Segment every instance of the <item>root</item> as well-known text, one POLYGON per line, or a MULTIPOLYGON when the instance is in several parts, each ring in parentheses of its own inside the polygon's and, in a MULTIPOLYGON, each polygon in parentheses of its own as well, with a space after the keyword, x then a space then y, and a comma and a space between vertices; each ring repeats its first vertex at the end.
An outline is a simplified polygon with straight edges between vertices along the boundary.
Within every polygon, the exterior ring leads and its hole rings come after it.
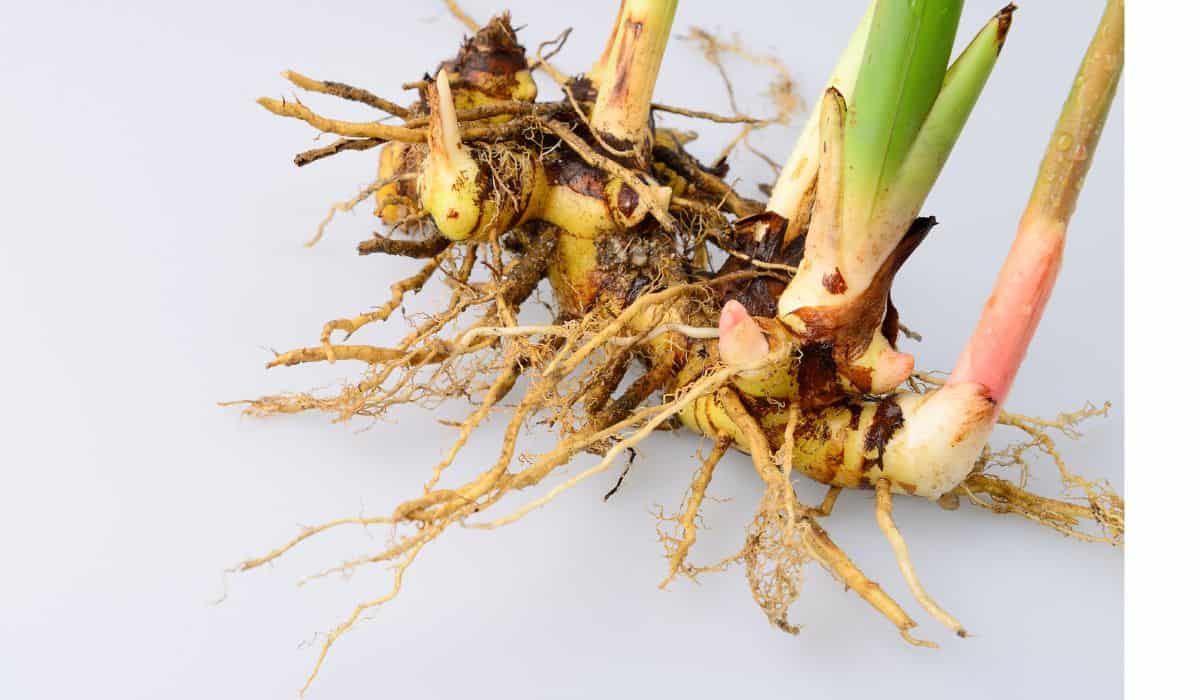
POLYGON ((630 347, 620 349, 610 357, 595 375, 593 380, 586 385, 577 397, 572 397, 571 404, 581 400, 586 415, 593 417, 606 406, 628 372, 633 357, 630 347))
POLYGON ((366 527, 372 525, 391 525, 396 522, 390 517, 376 517, 368 518, 357 517, 339 519, 327 522, 321 525, 304 529, 290 541, 262 556, 245 560, 227 571, 231 573, 235 573, 248 571, 260 567, 277 559, 304 541, 323 532, 346 525, 354 524, 366 527))
POLYGON ((1015 514, 1052 529, 1062 534, 1082 541, 1104 543, 1117 546, 1123 544, 1124 522, 1124 504, 1120 497, 1113 494, 1095 507, 1047 498, 1029 492, 1002 478, 981 473, 974 473, 955 491, 973 504, 1000 514, 1015 514), (1083 529, 1083 524, 1088 522, 1097 523, 1102 529, 1103 535, 1093 535, 1083 529))
MULTIPOLYGON (((771 454, 768 441, 757 421, 744 407, 734 391, 725 388, 718 392, 718 399, 747 442, 754 466, 766 486, 758 511, 749 528, 743 556, 752 596, 772 624, 789 633, 796 634, 800 629, 788 621, 788 611, 800 595, 803 565, 813 557, 798 536, 795 515, 795 494, 790 482, 780 470, 771 454)), ((789 419, 790 427, 794 431, 794 422, 789 419)))
POLYGON ((460 342, 462 346, 468 346, 475 340, 482 337, 505 338, 516 338, 534 336, 551 336, 566 337, 570 335, 571 330, 562 325, 552 325, 512 326, 479 326, 471 329, 461 337, 460 342))
MULTIPOLYGON (((993 501, 993 512, 1015 512, 1079 539, 1121 544, 1124 534, 1124 500, 1105 482, 1088 481, 1070 469, 1049 432, 1055 430, 1072 439, 1080 437, 1079 423, 1089 418, 1107 415, 1110 403, 1098 407, 1088 405, 1077 411, 1060 414, 1054 421, 1006 412, 1001 414, 999 424, 1012 427, 1026 434, 1029 440, 1011 445, 1001 450, 987 450, 981 459, 982 470, 1016 465, 1021 472, 1015 490, 998 491, 994 488, 982 489, 993 501), (1032 450, 1050 458, 1057 467, 1064 491, 1069 495, 1081 493, 1088 506, 1075 506, 1085 512, 1081 517, 1073 508, 1063 508, 1070 504, 1034 496, 1025 491, 1031 467, 1027 453, 1032 450), (1100 527, 1103 536, 1096 537, 1080 531, 1076 525, 1090 520, 1100 527)), ((970 491, 975 491, 986 482, 974 479, 974 475, 963 485, 970 491)), ((978 498, 971 497, 971 502, 978 505, 978 498)))
POLYGON ((474 19, 461 8, 456 0, 444 0, 447 8, 455 18, 459 21, 471 32, 477 32, 481 26, 474 19))
POLYGON ((421 143, 426 141, 427 131, 373 122, 351 122, 331 119, 318 115, 301 103, 267 98, 260 98, 257 103, 275 115, 303 120, 321 132, 337 134, 344 137, 381 139, 385 141, 399 141, 409 143, 421 143))
MULTIPOLYGON (((549 245, 535 246, 512 270, 508 279, 494 286, 494 291, 485 293, 467 284, 476 260, 476 246, 468 247, 457 273, 446 273, 444 277, 455 289, 448 309, 425 322, 396 347, 368 359, 389 363, 380 371, 382 378, 371 382, 370 389, 378 389, 391 371, 400 367, 416 367, 441 363, 436 372, 448 377, 455 367, 451 361, 493 347, 494 338, 478 344, 444 340, 433 336, 461 316, 468 308, 492 301, 518 306, 529 296, 543 271, 553 245, 552 239, 549 245)), ((444 250, 428 263, 415 275, 393 285, 391 299, 379 309, 354 318, 332 321, 323 328, 321 348, 305 348, 288 353, 271 365, 292 364, 323 359, 338 359, 344 353, 330 341, 333 330, 342 330, 347 336, 369 323, 386 321, 401 304, 406 294, 421 290, 435 271, 448 261, 452 250, 444 250)), ((413 377, 409 372, 390 390, 382 393, 379 400, 393 401, 394 394, 413 377)), ((448 395, 458 389, 461 382, 455 379, 441 394, 448 395)), ((378 410, 385 410, 388 403, 382 402, 378 410)))
POLYGON ((795 431, 799 420, 800 412, 798 404, 793 403, 789 407, 789 414, 785 428, 783 440, 773 459, 773 464, 780 472, 782 484, 786 485, 787 491, 784 506, 787 518, 785 526, 785 535, 789 540, 793 535, 793 529, 796 516, 796 497, 791 485, 791 477, 795 448, 795 431))
MULTIPOLYGON (((428 135, 427 129, 393 125, 376 122, 354 122, 332 119, 317 114, 300 102, 291 102, 264 97, 257 100, 258 104, 275 115, 301 120, 322 132, 357 139, 376 139, 409 143, 426 143, 428 135)), ((496 125, 464 126, 459 134, 462 141, 499 140, 521 134, 533 122, 516 119, 496 125)), ((557 111, 562 108, 554 104, 550 107, 533 105, 529 103, 513 102, 502 105, 491 105, 457 113, 459 121, 466 122, 500 114, 532 114, 541 111, 557 111)), ((410 123, 428 124, 428 117, 418 117, 410 123)))
MULTIPOLYGON (((547 119, 569 111, 562 103, 531 103, 519 101, 501 101, 456 111, 457 120, 463 123, 488 120, 499 116, 535 116, 547 119)), ((505 131, 478 129, 463 136, 463 140, 480 139, 509 133, 505 131)), ((426 115, 409 120, 405 125, 410 128, 425 127, 429 124, 430 117, 426 115)), ((533 122, 520 122, 524 125, 533 122)))
POLYGON ((293 163, 298 167, 303 167, 316 161, 346 151, 360 151, 369 150, 383 144, 385 140, 378 138, 363 138, 359 139, 340 139, 326 146, 308 150, 298 153, 293 159, 293 163))
POLYGON ((302 697, 308 690, 318 674, 334 642, 353 627, 363 613, 388 603, 399 595, 401 588, 403 574, 419 552, 421 547, 414 547, 402 561, 394 567, 393 584, 389 591, 375 599, 358 604, 350 616, 327 635, 321 646, 318 657, 310 674, 298 692, 302 697))
POLYGON ((601 462, 562 483, 543 496, 523 506, 512 514, 490 522, 470 525, 475 528, 492 529, 514 522, 530 512, 543 506, 568 489, 589 478, 607 470, 623 450, 631 449, 655 431, 662 423, 699 398, 712 392, 744 369, 726 367, 709 373, 692 383, 685 392, 658 406, 646 407, 610 427, 570 438, 543 456, 531 467, 513 480, 512 488, 522 488, 528 484, 537 483, 554 468, 562 464, 589 445, 614 437, 622 430, 640 424, 640 428, 629 437, 620 440, 607 450, 601 462))
POLYGON ((676 285, 660 291, 642 295, 623 309, 616 318, 564 361, 557 358, 543 370, 543 374, 548 375, 555 373, 561 375, 571 372, 598 348, 620 333, 629 323, 654 306, 660 306, 681 296, 707 290, 712 287, 728 282, 760 276, 769 276, 770 273, 755 271, 740 271, 708 280, 704 282, 676 285))
POLYGON ((333 204, 326 215, 318 226, 314 235, 305 243, 305 247, 311 247, 320 241, 326 228, 338 212, 348 213, 361 203, 385 186, 404 180, 410 180, 415 178, 415 174, 398 174, 379 179, 359 192, 351 199, 333 204))
MULTIPOLYGON (((392 405, 416 400, 416 394, 399 395, 399 390, 409 384, 415 372, 421 368, 436 366, 439 373, 448 373, 451 368, 446 364, 457 356, 445 342, 436 339, 414 350, 365 346, 334 346, 335 359, 354 359, 368 363, 369 369, 360 381, 346 384, 335 395, 322 397, 308 392, 271 395, 255 399, 221 402, 220 406, 242 406, 244 414, 260 418, 311 411, 317 411, 336 414, 335 422, 345 421, 354 416, 382 418, 392 405), (397 369, 403 369, 405 373, 391 388, 383 389, 384 385, 397 369)), ((279 356, 278 365, 327 361, 324 348, 311 347, 294 350, 279 356)), ((422 388, 432 394, 444 397, 453 393, 446 389, 436 390, 430 385, 422 388)))
MULTIPOLYGON (((620 454, 646 438, 661 424, 687 405, 727 382, 737 370, 732 368, 718 369, 693 382, 687 390, 661 405, 643 408, 624 420, 602 430, 584 432, 564 441, 523 470, 515 473, 508 472, 515 448, 517 434, 529 415, 544 404, 548 393, 562 376, 541 377, 517 406, 506 430, 499 457, 493 466, 470 482, 456 489, 431 490, 442 472, 453 459, 478 423, 507 391, 521 370, 522 363, 514 358, 504 379, 495 385, 482 407, 461 427, 459 439, 448 458, 437 466, 425 495, 397 506, 390 517, 346 518, 306 530, 284 545, 259 558, 248 560, 236 568, 241 571, 256 568, 277 558, 314 535, 345 524, 401 524, 407 521, 419 524, 419 530, 379 553, 343 564, 329 571, 350 571, 361 565, 399 560, 395 566, 394 587, 383 596, 358 605, 350 616, 327 636, 319 654, 310 683, 323 663, 332 644, 359 619, 364 612, 387 602, 397 595, 402 574, 423 546, 434 539, 450 525, 492 506, 507 492, 535 485, 589 445, 616 437, 625 431, 637 428, 629 436, 618 440, 597 465, 567 480, 513 513, 490 522, 469 525, 476 528, 493 528, 514 522, 584 480, 607 469, 620 454)), ((568 347, 581 345, 583 332, 578 332, 565 340, 568 347)))
MULTIPOLYGON (((413 292, 419 292, 438 269, 446 258, 446 252, 437 255, 416 274, 392 285, 390 299, 377 310, 362 314, 352 319, 340 319, 328 322, 323 328, 320 338, 321 345, 328 360, 332 363, 337 359, 331 340, 332 333, 337 329, 344 333, 343 341, 349 339, 351 335, 364 326, 373 322, 386 322, 394 311, 400 307, 406 294, 413 292)), ((284 363, 276 362, 270 366, 284 363)))
MULTIPOLYGON (((815 521, 810 509, 805 508, 797 515, 795 493, 789 480, 770 454, 768 440, 757 420, 745 408, 732 390, 723 389, 718 395, 723 407, 745 437, 756 469, 767 486, 757 514, 749 529, 747 543, 742 555, 754 598, 770 621, 784 631, 795 634, 799 629, 787 621, 788 608, 799 598, 804 563, 810 559, 818 562, 837 579, 856 592, 895 625, 904 639, 914 645, 936 647, 932 642, 916 639, 908 631, 917 625, 894 600, 864 574, 815 521)), ((792 447, 797 411, 792 408, 785 434, 785 449, 792 447)), ((837 493, 831 491, 826 501, 830 510, 837 493)))
POLYGON ((653 103, 651 107, 652 111, 667 113, 724 124, 744 124, 757 127, 771 123, 767 120, 752 117, 742 114, 726 115, 657 103, 653 103))
POLYGON ((591 429, 601 429, 624 419, 655 392, 663 387, 674 374, 674 369, 671 365, 663 363, 652 367, 646 374, 639 378, 624 392, 596 413, 589 422, 591 429))
POLYGON ((708 457, 704 459, 690 487, 689 494, 683 512, 672 519, 679 524, 680 533, 677 537, 664 534, 660 527, 659 536, 667 547, 668 573, 659 585, 659 589, 665 589, 680 571, 686 560, 691 547, 695 543, 697 536, 697 520, 700 509, 717 464, 725 454, 733 440, 726 438, 716 442, 708 457))
POLYGON ((935 619, 959 636, 965 638, 968 633, 958 620, 939 606, 925 590, 917 577, 908 552, 908 548, 892 517, 892 496, 890 490, 891 483, 885 478, 880 478, 876 485, 876 515, 878 526, 890 543, 895 553, 899 567, 913 595, 925 610, 935 619))
POLYGON ((897 326, 900 333, 909 339, 913 340, 916 342, 922 342, 923 338, 922 334, 908 327, 902 322, 898 322, 897 326))
MULTIPOLYGON (((1068 465, 1051 433, 1057 432, 1071 439, 1081 438, 1080 424, 1090 418, 1106 416, 1112 405, 1107 402, 1098 407, 1089 403, 1077 411, 1060 413, 1055 419, 1046 419, 1004 411, 1000 414, 998 424, 1019 430, 1027 436, 1027 440, 1010 444, 1002 448, 986 447, 972 475, 957 489, 947 494, 942 505, 950 509, 957 507, 957 496, 964 496, 973 504, 998 513, 1014 513, 1076 539, 1121 546, 1124 538, 1124 500, 1106 482, 1087 480, 1075 473, 1068 465), (1039 496, 1026 490, 1037 453, 1050 458, 1056 466, 1063 489, 1068 497, 1087 501, 1084 505, 1039 496), (1017 482, 1013 483, 988 472, 1016 466, 1019 471, 1017 482), (1085 530, 1087 523, 1092 523, 1100 528, 1099 536, 1085 530)), ((930 373, 915 372, 910 383, 915 391, 923 392, 942 385, 945 379, 930 373)))
MULTIPOLYGON (((772 118, 752 123, 746 123, 733 140, 722 149, 714 160, 714 164, 723 163, 738 144, 745 143, 749 146, 747 139, 754 131, 771 124, 787 125, 794 115, 804 107, 795 93, 795 83, 788 68, 777 57, 752 52, 744 47, 736 35, 732 41, 724 41, 715 35, 693 26, 685 38, 698 44, 706 60, 716 68, 724 84, 730 105, 735 113, 741 114, 737 104, 735 90, 722 61, 722 55, 734 55, 756 65, 769 67, 776 75, 776 79, 769 86, 769 94, 776 107, 776 113, 772 118)), ((762 157, 778 172, 780 166, 751 147, 753 153, 762 157)))
POLYGON ((788 622, 788 610, 800 596, 803 579, 803 565, 812 558, 808 546, 797 537, 796 523, 787 521, 779 509, 776 497, 769 491, 764 495, 757 514, 749 527, 746 545, 742 555, 752 596, 771 624, 790 634, 798 634, 799 627, 788 622))
MULTIPOLYGON (((718 176, 708 171, 697 161, 683 150, 681 144, 676 143, 674 148, 656 146, 653 152, 655 158, 683 176, 702 193, 707 194, 716 201, 718 209, 728 211, 740 218, 760 213, 766 208, 763 203, 742 197, 734 189, 718 176)), ((677 202, 680 198, 676 197, 672 200, 677 202)))
POLYGON ((449 347, 436 347, 417 353, 397 349, 365 345, 328 346, 300 348, 283 353, 267 363, 266 367, 293 366, 299 364, 326 360, 332 363, 341 360, 354 360, 369 364, 402 363, 407 366, 417 366, 440 363, 446 360, 450 354, 449 347))
POLYGON ((569 80, 567 76, 552 65, 548 60, 559 53, 573 30, 568 27, 553 39, 541 42, 535 51, 536 59, 528 62, 529 71, 542 70, 558 84, 563 85, 569 80), (548 47, 554 47, 547 53, 545 52, 548 47))
POLYGON ((455 459, 474 431, 492 411, 496 404, 500 402, 511 390, 522 371, 522 361, 518 359, 511 361, 501 375, 497 377, 478 408, 461 425, 459 434, 445 458, 435 466, 431 477, 424 487, 427 495, 439 481, 444 471, 455 459))
POLYGON ((359 255, 367 255, 379 253, 417 259, 423 259, 435 257, 449 247, 450 240, 440 235, 436 234, 420 240, 401 240, 389 238, 376 234, 373 238, 359 243, 357 247, 359 255))
POLYGON ((776 74, 776 81, 771 85, 770 93, 775 100, 778 111, 776 116, 771 120, 785 125, 795 113, 803 109, 803 104, 794 93, 794 81, 787 66, 775 56, 753 52, 745 48, 737 36, 730 41, 724 41, 715 35, 693 26, 686 38, 700 44, 706 59, 720 70, 731 104, 735 103, 734 91, 720 60, 721 54, 733 54, 753 64, 768 67, 776 74))
POLYGON ((903 638, 911 644, 931 648, 938 648, 935 643, 913 637, 909 631, 917 625, 896 602, 874 582, 870 580, 830 538, 823 528, 810 518, 804 518, 799 524, 802 539, 810 555, 837 579, 853 590, 895 625, 903 638))
POLYGON ((246 412, 258 416, 314 410, 337 413, 339 421, 358 415, 381 418, 393 404, 421 401, 432 406, 451 396, 471 396, 470 385, 475 377, 504 369, 491 351, 501 334, 470 333, 495 318, 501 307, 511 312, 528 298, 544 274, 555 244, 554 236, 539 236, 527 244, 524 255, 510 267, 500 262, 488 263, 496 278, 492 285, 467 283, 477 260, 477 246, 468 246, 455 270, 446 270, 460 249, 451 247, 440 252, 416 274, 393 285, 391 299, 380 308, 353 318, 331 321, 322 329, 321 346, 296 349, 276 357, 268 366, 286 366, 309 362, 354 359, 371 365, 366 377, 331 397, 317 397, 307 393, 264 397, 253 401, 235 402, 246 407, 246 412), (333 345, 331 335, 339 329, 349 336, 367 323, 386 322, 409 294, 420 291, 438 269, 454 290, 447 310, 427 319, 394 347, 333 345), (436 335, 458 320, 470 309, 491 302, 493 307, 457 337, 449 340, 436 335), (417 371, 431 367, 431 374, 417 382, 417 371))
POLYGON ((768 440, 756 418, 749 413, 735 392, 729 388, 723 388, 716 394, 722 407, 742 433, 748 445, 754 467, 768 489, 779 492, 777 498, 782 502, 789 495, 795 496, 790 483, 784 479, 783 475, 775 464, 771 454, 768 440))
POLYGON ((838 486, 830 486, 820 506, 813 508, 806 508, 804 514, 808 517, 829 517, 843 489, 838 486))
POLYGON ((378 96, 366 90, 341 83, 335 82, 314 80, 294 71, 289 70, 282 73, 283 77, 304 90, 330 95, 367 105, 391 115, 407 120, 412 115, 410 110, 378 96))
MULTIPOLYGON (((420 496, 395 505, 389 514, 338 519, 304 530, 281 546, 236 566, 237 572, 261 568, 317 535, 347 525, 389 528, 386 544, 366 555, 320 571, 309 579, 381 564, 394 573, 389 591, 360 604, 326 636, 304 688, 310 687, 334 643, 368 613, 398 596, 404 573, 423 549, 453 525, 492 530, 518 521, 584 481, 610 470, 655 431, 679 423, 678 414, 703 397, 713 397, 734 425, 702 460, 668 532, 659 526, 669 568, 659 586, 742 562, 753 598, 772 624, 792 634, 799 631, 787 614, 802 592, 804 566, 813 560, 880 612, 914 645, 936 646, 911 636, 915 621, 836 545, 817 520, 830 515, 842 489, 833 486, 817 507, 799 502, 792 481, 797 438, 808 440, 799 403, 788 404, 786 426, 763 430, 764 404, 745 405, 731 381, 740 373, 776 364, 795 349, 784 342, 751 366, 727 366, 712 349, 719 332, 711 326, 734 281, 767 278, 789 283, 797 257, 742 245, 737 219, 763 213, 764 204, 741 196, 724 180, 731 151, 755 131, 789 121, 799 107, 787 69, 777 59, 755 55, 739 43, 692 30, 727 86, 732 116, 653 103, 651 110, 741 127, 711 168, 684 151, 689 135, 661 128, 648 155, 644 138, 631 150, 597 135, 589 118, 588 85, 568 78, 548 63, 570 31, 541 46, 526 66, 545 70, 564 90, 564 100, 546 103, 499 101, 453 110, 479 170, 480 209, 520 213, 495 224, 535 217, 523 179, 539 156, 548 165, 531 188, 565 184, 600 201, 609 211, 594 246, 556 250, 557 241, 575 234, 541 222, 476 230, 479 235, 457 247, 438 234, 407 186, 379 197, 381 208, 399 200, 406 206, 381 213, 408 237, 375 236, 358 244, 359 255, 380 253, 424 260, 418 273, 392 284, 389 300, 375 310, 325 323, 318 344, 278 355, 267 367, 349 359, 368 364, 363 378, 328 397, 292 393, 239 403, 254 416, 322 409, 346 420, 359 415, 380 420, 396 404, 463 398, 475 405, 460 422, 441 421, 457 429, 457 438, 430 473, 420 496), (710 567, 696 567, 687 561, 703 523, 701 510, 718 463, 734 444, 748 451, 765 489, 740 551, 710 567), (766 120, 742 114, 720 57, 728 53, 768 67, 780 76, 772 87, 778 114, 766 120), (519 383, 525 391, 509 414, 495 459, 450 488, 441 482, 485 420, 497 412, 519 383), (549 277, 556 292, 596 282, 598 302, 580 302, 546 324, 520 318, 521 306, 549 277), (333 344, 335 330, 344 344, 364 325, 387 323, 397 310, 412 327, 399 341, 387 346, 333 344), (437 275, 450 287, 450 302, 438 313, 407 318, 403 303, 437 275), (657 259, 617 264, 602 258, 599 243, 652 242, 657 259), (533 423, 554 425, 562 439, 542 454, 519 452, 518 437, 533 423), (733 274, 713 275, 709 259, 709 243, 743 262, 733 274), (536 488, 529 501, 511 510, 489 510, 514 491, 536 488), (599 454, 599 460, 574 474, 566 466, 583 452, 599 454), (647 369, 614 398, 631 367, 647 369)), ((1000 422, 1024 432, 1030 441, 986 455, 979 468, 954 494, 996 512, 1016 513, 1081 539, 1117 542, 1123 533, 1124 502, 1104 486, 1088 482, 1069 471, 1047 431, 1073 436, 1076 422, 1103 411, 1089 408, 1049 421, 1005 413, 1000 422), (1044 498, 1024 491, 1028 449, 1054 458, 1065 488, 1085 494, 1087 506, 1044 498), (983 473, 986 468, 1015 465, 1023 470, 1020 485, 983 473), (1106 536, 1087 535, 1080 527, 1091 520, 1100 524, 1106 536)), ((265 109, 343 138, 295 156, 297 165, 387 142, 426 143, 431 117, 347 84, 319 81, 289 70, 284 76, 301 89, 365 104, 405 123, 340 121, 317 114, 299 101, 260 99, 265 109)), ((906 545, 892 518, 889 483, 879 479, 876 516, 914 596, 931 615, 963 637, 966 631, 928 596, 914 573, 906 545)), ((348 211, 389 184, 414 179, 421 147, 383 169, 404 168, 332 207, 307 245, 315 245, 336 213, 348 211)), ((473 32, 480 26, 452 0, 447 8, 473 32)), ((937 382, 916 375, 913 387, 931 387, 937 382)))

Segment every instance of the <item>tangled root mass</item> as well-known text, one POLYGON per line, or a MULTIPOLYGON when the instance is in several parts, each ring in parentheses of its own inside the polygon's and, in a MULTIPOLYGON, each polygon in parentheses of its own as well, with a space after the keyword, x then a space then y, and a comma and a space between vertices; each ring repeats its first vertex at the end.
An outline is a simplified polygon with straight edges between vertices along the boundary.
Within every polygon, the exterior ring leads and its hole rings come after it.
MULTIPOLYGON (((300 103, 271 103, 267 108, 343 136, 339 141, 295 156, 302 167, 348 150, 384 149, 379 179, 353 198, 333 206, 330 216, 373 198, 388 230, 358 244, 358 252, 412 258, 415 272, 395 283, 379 307, 325 324, 315 345, 278 354, 267 367, 327 362, 365 364, 360 375, 334 391, 275 395, 234 403, 255 417, 319 410, 339 421, 385 419, 398 404, 470 406, 444 459, 434 466, 423 491, 382 514, 344 518, 306 529, 281 547, 237 565, 238 572, 259 568, 320 533, 348 525, 382 529, 389 535, 377 552, 332 567, 327 573, 382 565, 392 570, 392 587, 360 605, 324 638, 307 689, 335 641, 367 613, 398 595, 404 574, 423 548, 456 523, 483 530, 514 522, 580 482, 622 464, 634 448, 655 431, 678 428, 680 413, 705 396, 718 403, 745 437, 746 445, 719 437, 687 486, 677 515, 660 514, 659 533, 668 566, 662 584, 743 565, 752 596, 772 625, 796 633, 787 611, 801 594, 803 575, 814 561, 877 609, 912 643, 930 645, 911 636, 915 621, 838 547, 824 526, 843 487, 834 484, 822 504, 803 504, 796 495, 791 454, 810 423, 801 402, 776 401, 773 409, 787 421, 764 426, 762 402, 749 400, 729 383, 736 371, 717 360, 714 331, 723 301, 769 299, 795 268, 796 249, 747 243, 745 221, 761 214, 764 204, 739 194, 726 182, 728 152, 766 124, 786 122, 797 105, 782 65, 696 29, 691 35, 716 67, 731 54, 767 65, 781 74, 772 86, 781 110, 768 120, 752 119, 738 112, 733 118, 663 105, 656 110, 735 124, 739 134, 714 164, 704 164, 685 149, 693 134, 657 128, 645 168, 589 131, 586 117, 596 94, 586 78, 566 78, 541 56, 527 60, 505 15, 483 26, 445 66, 453 69, 463 141, 484 167, 485 214, 494 222, 524 206, 523 173, 537 160, 564 186, 600 202, 606 187, 626 186, 614 198, 617 208, 645 206, 645 218, 597 235, 586 287, 568 269, 575 254, 561 228, 543 220, 519 221, 454 245, 442 237, 421 204, 415 172, 429 152, 425 142, 431 119, 428 95, 405 107, 356 87, 285 74, 302 89, 364 103, 404 121, 402 126, 340 122, 319 116, 300 103), (707 566, 690 561, 712 475, 732 445, 748 451, 765 490, 740 551, 707 566), (500 416, 507 421, 494 461, 476 474, 454 473, 455 458, 487 419, 500 416), (527 64, 543 69, 564 88, 561 100, 539 103, 520 93, 527 64), (433 314, 405 315, 404 303, 435 282, 450 289, 445 308, 433 314), (396 326, 402 316, 411 329, 390 345, 350 344, 351 336, 369 324, 396 326), (522 454, 519 443, 524 427, 538 422, 557 432, 559 442, 546 453, 522 454), (514 511, 492 513, 508 494, 536 488, 541 492, 514 511), (643 172, 671 188, 669 203, 657 208, 643 172), (599 461, 568 477, 564 468, 583 452, 599 461), (550 320, 536 325, 521 321, 543 305, 553 311, 550 320)), ((1078 539, 1119 544, 1123 536, 1123 500, 1108 487, 1076 476, 1061 456, 1055 437, 1075 437, 1081 420, 1105 413, 1107 404, 1046 420, 1005 413, 1000 421, 1024 436, 1015 444, 987 448, 970 476, 938 502, 951 511, 963 500, 996 513, 1015 514, 1078 539), (1025 486, 1039 457, 1057 466, 1068 500, 1033 495, 1025 486)), ((878 490, 880 521, 904 569, 908 556, 890 515, 890 491, 878 490)), ((922 607, 959 634, 963 627, 933 603, 906 569, 906 578, 922 607)), ((915 392, 937 387, 936 377, 917 374, 909 382, 915 392)), ((411 85, 425 91, 431 77, 411 85)))

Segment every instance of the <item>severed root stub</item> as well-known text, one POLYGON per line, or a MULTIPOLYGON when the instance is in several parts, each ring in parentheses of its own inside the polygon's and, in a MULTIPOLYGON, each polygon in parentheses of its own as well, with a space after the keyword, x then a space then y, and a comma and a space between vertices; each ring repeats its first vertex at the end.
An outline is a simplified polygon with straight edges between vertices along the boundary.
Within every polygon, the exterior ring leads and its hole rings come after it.
MULTIPOLYGON (((1047 422, 1001 410, 1060 264, 1063 238, 1087 164, 1050 148, 1008 261, 961 361, 945 382, 913 371, 913 358, 895 348, 901 327, 891 282, 936 223, 919 210, 1001 51, 1015 8, 1004 7, 950 63, 961 3, 946 3, 937 21, 921 21, 928 3, 890 0, 871 3, 766 203, 741 196, 726 182, 727 164, 706 165, 686 150, 692 135, 655 126, 658 111, 741 126, 736 143, 771 120, 716 115, 651 101, 676 9, 675 0, 624 0, 606 49, 588 73, 567 78, 540 51, 528 55, 506 13, 475 29, 456 54, 410 85, 417 99, 407 106, 347 84, 320 81, 289 71, 284 77, 303 90, 364 103, 400 121, 338 121, 297 102, 259 100, 273 114, 300 120, 340 140, 296 156, 300 166, 349 150, 380 149, 377 180, 330 215, 373 197, 384 230, 359 243, 357 252, 414 259, 379 307, 326 323, 316 344, 274 357, 268 367, 317 362, 361 363, 362 374, 331 394, 287 394, 234 403, 259 416, 320 409, 338 420, 385 418, 396 405, 469 399, 472 409, 454 424, 459 434, 421 492, 399 502, 390 513, 341 519, 303 531, 285 545, 235 567, 242 572, 269 563, 310 538, 344 524, 383 528, 392 535, 379 550, 329 570, 381 564, 393 570, 393 587, 359 606, 323 640, 309 686, 334 642, 366 613, 398 595, 404 574, 422 550, 452 525, 489 530, 521 518, 583 480, 628 463, 637 445, 658 430, 686 428, 714 440, 675 514, 659 523, 669 567, 662 584, 739 564, 745 568, 753 597, 774 626, 795 633, 787 611, 801 593, 803 574, 813 561, 864 599, 915 645, 915 620, 835 543, 826 524, 843 489, 870 489, 877 499, 877 522, 918 604, 959 637, 966 629, 924 589, 891 511, 894 495, 924 497, 954 511, 963 500, 994 512, 1016 514, 1080 539, 1120 544, 1124 527, 1124 501, 1110 489, 1076 475, 1063 460, 1051 433, 1070 435, 1092 409, 1047 422), (732 449, 748 454, 764 494, 740 552, 707 567, 689 561, 712 474, 732 449), (368 324, 395 327, 407 301, 434 284, 450 287, 444 310, 407 319, 412 328, 387 345, 350 344, 351 336, 368 324), (472 473, 454 462, 481 424, 499 414, 508 420, 493 462, 472 473), (1037 452, 1055 463, 1070 501, 1046 498, 1025 489, 1037 452), (530 423, 556 430, 559 442, 542 454, 522 454, 518 441, 530 423), (822 504, 802 503, 792 485, 800 475, 830 486, 822 504), (1007 447, 986 446, 996 424, 1022 431, 1029 440, 1007 447), (544 70, 560 88, 557 98, 539 101, 532 71, 544 70), (538 494, 516 509, 504 507, 507 495, 527 488, 538 494), (580 455, 589 466, 573 474, 566 469, 580 455), (1019 467, 1016 482, 1000 474, 1019 467)), ((1123 50, 1123 5, 1111 1, 1057 129, 1093 151, 1119 75, 1123 50)), ((742 46, 694 32, 718 67, 723 49, 750 56, 742 46)))

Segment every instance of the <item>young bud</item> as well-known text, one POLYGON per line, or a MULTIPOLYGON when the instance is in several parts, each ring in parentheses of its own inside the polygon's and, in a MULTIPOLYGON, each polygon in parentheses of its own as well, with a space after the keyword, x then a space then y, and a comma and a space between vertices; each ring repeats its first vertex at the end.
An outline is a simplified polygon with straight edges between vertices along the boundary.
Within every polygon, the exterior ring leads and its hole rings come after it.
POLYGON ((435 83, 429 87, 430 120, 428 142, 430 154, 420 179, 421 201, 443 235, 453 240, 463 240, 474 231, 481 215, 480 193, 478 185, 479 167, 461 141, 454 101, 445 69, 438 72, 435 83))
POLYGON ((743 305, 734 299, 726 303, 721 312, 719 320, 719 335, 718 348, 722 360, 732 366, 748 365, 766 357, 769 352, 769 344, 765 335, 743 305))

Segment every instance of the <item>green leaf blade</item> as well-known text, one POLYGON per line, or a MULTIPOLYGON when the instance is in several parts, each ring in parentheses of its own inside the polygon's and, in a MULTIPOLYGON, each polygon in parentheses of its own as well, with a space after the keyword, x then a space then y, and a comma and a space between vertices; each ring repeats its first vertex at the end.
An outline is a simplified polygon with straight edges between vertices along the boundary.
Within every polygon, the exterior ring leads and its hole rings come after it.
POLYGON ((857 220, 860 227, 869 220, 878 194, 889 185, 903 162, 942 86, 962 9, 962 0, 881 0, 875 12, 852 102, 846 132, 846 201, 848 222, 857 220))
POLYGON ((991 74, 1007 36, 1015 6, 1009 4, 986 24, 950 67, 937 97, 915 138, 909 151, 890 186, 880 192, 873 225, 888 228, 906 228, 916 216, 942 170, 991 74))

